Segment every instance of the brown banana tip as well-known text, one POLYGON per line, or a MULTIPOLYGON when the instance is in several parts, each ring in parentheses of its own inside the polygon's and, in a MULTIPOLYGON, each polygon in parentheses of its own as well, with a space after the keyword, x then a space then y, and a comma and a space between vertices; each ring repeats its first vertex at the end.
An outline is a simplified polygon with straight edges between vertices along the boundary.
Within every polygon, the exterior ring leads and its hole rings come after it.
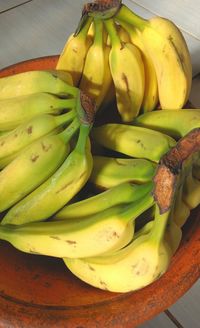
POLYGON ((80 91, 80 99, 81 105, 84 111, 85 116, 81 118, 83 123, 89 124, 93 124, 95 116, 97 109, 95 101, 85 93, 82 91, 80 91))
POLYGON ((92 2, 90 2, 85 4, 82 11, 82 15, 87 15, 94 12, 103 13, 109 10, 113 9, 116 11, 113 13, 113 17, 120 8, 122 3, 122 0, 96 0, 92 2))
POLYGON ((185 136, 177 142, 176 146, 170 149, 168 153, 163 156, 157 169, 153 180, 154 184, 153 197, 159 208, 161 214, 165 213, 171 208, 178 183, 177 182, 178 175, 180 172, 185 161, 192 157, 195 153, 200 151, 200 128, 196 128, 192 130, 185 136))
POLYGON ((171 209, 174 197, 174 194, 176 190, 177 180, 177 175, 171 172, 171 170, 163 164, 160 164, 157 169, 154 179, 153 178, 154 186, 153 195, 154 199, 158 206, 160 211, 160 214, 163 214, 171 209))

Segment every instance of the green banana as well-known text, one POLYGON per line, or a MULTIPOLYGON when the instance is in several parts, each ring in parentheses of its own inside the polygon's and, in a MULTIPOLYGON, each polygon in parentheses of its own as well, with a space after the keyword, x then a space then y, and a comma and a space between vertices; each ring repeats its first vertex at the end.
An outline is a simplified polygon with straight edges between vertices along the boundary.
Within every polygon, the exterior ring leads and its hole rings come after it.
POLYGON ((131 204, 112 207, 102 212, 84 218, 67 220, 28 223, 20 226, 8 225, 0 225, 0 239, 6 240, 19 250, 26 252, 49 256, 79 258, 90 256, 95 256, 109 252, 123 247, 132 239, 134 231, 134 226, 133 221, 141 213, 153 205, 153 199, 150 192, 140 200, 131 204))
POLYGON ((154 174, 156 165, 148 160, 142 159, 130 159, 99 156, 93 156, 93 169, 89 181, 102 188, 110 188, 124 182, 145 183, 151 181, 154 174))
POLYGON ((140 199, 148 192, 152 189, 152 183, 148 183, 140 186, 131 184, 127 182, 128 183, 123 183, 115 186, 101 193, 96 195, 74 203, 70 204, 66 206, 53 217, 60 220, 67 219, 85 217, 85 216, 92 215, 105 210, 114 206, 122 204, 127 204, 136 201, 140 199))
POLYGON ((90 175, 92 168, 92 157, 90 149, 87 145, 88 141, 88 136, 91 126, 90 124, 81 124, 77 143, 73 151, 72 151, 64 162, 54 174, 36 189, 10 209, 3 219, 2 224, 6 224, 10 223, 15 224, 22 224, 26 222, 40 221, 48 218, 58 211, 74 197, 86 183, 90 175))
POLYGON ((197 207, 200 203, 200 181, 194 178, 192 174, 192 169, 187 176, 185 180, 185 182, 183 186, 183 194, 182 196, 184 201, 190 209, 193 209, 197 207))
POLYGON ((35 141, 22 152, 8 165, 0 172, 0 191, 1 195, 0 202, 0 212, 3 212, 23 198, 51 176, 63 162, 70 151, 69 142, 73 134, 75 133, 79 126, 76 118, 73 123, 62 132, 60 134, 45 136, 35 141))
POLYGON ((171 257, 171 251, 170 249, 164 240, 164 236, 169 215, 169 211, 161 215, 157 207, 156 211, 154 223, 152 228, 149 233, 142 235, 135 239, 125 247, 107 256, 82 258, 64 258, 64 262, 70 271, 82 280, 91 285, 101 289, 122 293, 137 290, 146 286, 160 277, 168 268, 171 257))
POLYGON ((21 151, 27 146, 34 141, 42 137, 51 133, 56 133, 58 128, 72 121, 76 114, 72 109, 71 111, 65 114, 57 116, 52 115, 48 114, 44 114, 37 116, 26 122, 20 125, 15 129, 8 133, 0 137, 0 166, 1 168, 5 166, 15 158, 19 153, 21 151))
POLYGON ((200 109, 181 109, 179 110, 160 110, 149 112, 139 116, 134 120, 133 124, 139 126, 159 131, 167 134, 175 138, 179 138, 185 136, 187 133, 195 128, 200 127, 200 109))
POLYGON ((142 158, 150 160, 155 162, 159 162, 160 158, 172 147, 176 144, 175 140, 168 136, 157 131, 135 126, 120 124, 106 124, 99 127, 93 129, 92 134, 93 139, 98 143, 103 146, 110 149, 127 155, 133 157, 138 158, 142 158))
POLYGON ((65 109, 74 108, 76 105, 76 99, 63 99, 59 98, 54 95, 46 93, 37 93, 28 95, 12 98, 4 99, 0 100, 0 130, 2 131, 11 130, 15 128, 26 121, 29 120, 38 115, 45 114, 59 114, 65 109))
POLYGON ((25 95, 29 95, 35 93, 45 92, 55 94, 60 96, 64 96, 69 95, 75 96, 79 93, 77 89, 66 82, 62 80, 56 72, 40 70, 41 71, 31 71, 20 73, 6 77, 0 78, 0 99, 12 98, 25 95))

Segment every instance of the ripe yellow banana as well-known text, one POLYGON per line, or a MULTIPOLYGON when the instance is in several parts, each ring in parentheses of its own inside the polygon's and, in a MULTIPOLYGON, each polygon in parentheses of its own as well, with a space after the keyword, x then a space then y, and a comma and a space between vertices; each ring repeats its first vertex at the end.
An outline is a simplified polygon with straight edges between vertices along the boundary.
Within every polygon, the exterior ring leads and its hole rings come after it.
POLYGON ((1 195, 0 202, 0 212, 3 212, 23 198, 50 177, 60 166, 68 155, 70 149, 69 142, 73 134, 75 133, 79 126, 77 119, 75 119, 64 131, 59 134, 47 136, 45 136, 35 141, 24 150, 8 165, 0 172, 0 191, 1 195))
POLYGON ((76 104, 76 98, 68 99, 62 99, 51 94, 47 93, 34 93, 34 94, 17 97, 5 99, 0 100, 0 129, 5 131, 10 130, 15 128, 26 121, 29 120, 38 115, 45 114, 55 114, 53 115, 60 114, 64 110, 72 108, 75 108, 76 104))
POLYGON ((110 47, 105 44, 104 39, 104 33, 102 20, 94 19, 94 39, 93 43, 89 49, 86 58, 84 67, 83 72, 80 83, 80 89, 86 93, 95 100, 98 109, 100 107, 111 85, 112 80, 110 71, 109 66, 109 59, 110 47))
POLYGON ((95 141, 99 144, 107 148, 127 155, 132 157, 148 159, 154 162, 159 162, 160 158, 172 147, 176 145, 176 141, 167 135, 161 133, 157 131, 131 125, 117 124, 106 124, 92 129, 92 136, 95 141))
POLYGON ((124 122, 129 122, 133 120, 139 113, 143 99, 144 95, 145 82, 144 71, 144 66, 140 52, 137 47, 130 43, 125 43, 121 42, 119 37, 113 19, 104 21, 111 40, 111 49, 109 59, 111 73, 115 87, 116 92, 117 106, 119 112, 124 122))
POLYGON ((4 99, 27 95, 38 93, 45 92, 61 96, 65 96, 70 95, 75 96, 78 94, 78 90, 65 81, 59 77, 59 73, 51 71, 47 71, 41 70, 39 71, 31 71, 20 73, 6 77, 0 78, 0 99, 4 99))
POLYGON ((152 228, 150 232, 135 239, 125 247, 109 255, 100 257, 77 259, 64 258, 64 262, 70 271, 82 280, 98 288, 114 292, 118 292, 122 293, 137 290, 146 286, 161 276, 168 268, 171 257, 171 251, 164 240, 164 234, 165 232, 169 214, 168 212, 164 214, 160 215, 157 209, 155 216, 155 220, 152 228))
POLYGON ((92 157, 90 147, 86 146, 88 139, 88 134, 91 126, 86 125, 81 125, 79 136, 76 147, 74 149, 68 156, 64 162, 53 175, 31 193, 11 208, 3 219, 2 224, 12 223, 13 224, 20 224, 33 221, 40 221, 46 219, 62 208, 69 200, 77 194, 87 181, 90 175, 92 168, 92 157))
POLYGON ((131 182, 139 184, 144 183, 151 181, 155 173, 155 164, 147 160, 143 159, 129 159, 100 156, 93 156, 93 169, 89 181, 93 183, 98 187, 107 189, 116 186, 121 183, 127 182, 131 182))
POLYGON ((174 111, 168 110, 163 111, 161 110, 155 111, 138 116, 134 121, 134 125, 136 125, 147 128, 160 131, 169 135, 175 138, 179 138, 185 136, 189 132, 195 128, 200 127, 200 109, 181 109, 179 110, 172 110, 174 111))
POLYGON ((60 56, 57 64, 56 69, 61 70, 67 71, 72 77, 74 86, 78 86, 81 78, 85 62, 86 57, 88 50, 91 46, 92 40, 90 36, 88 36, 88 31, 92 22, 92 18, 88 18, 87 21, 81 30, 78 34, 79 35, 73 35, 68 39, 62 52, 60 56))
POLYGON ((54 216, 57 219, 67 219, 84 217, 86 216, 95 214, 117 205, 123 204, 127 204, 136 201, 140 199, 152 189, 152 182, 142 185, 136 185, 126 182, 113 187, 107 190, 96 195, 74 203, 70 204, 66 206, 54 216))
POLYGON ((10 225, 1 225, 0 230, 0 238, 8 241, 15 247, 24 252, 50 256, 61 257, 80 258, 90 256, 95 256, 109 252, 124 247, 132 239, 134 232, 134 226, 133 222, 137 217, 141 213, 153 205, 153 199, 150 192, 138 201, 128 205, 115 206, 94 215, 89 216, 85 218, 42 222, 38 222, 30 223, 18 226, 10 225))
POLYGON ((71 111, 65 114, 57 116, 46 114, 39 115, 24 123, 20 125, 15 129, 4 135, 0 137, 0 166, 1 168, 5 166, 13 160, 18 154, 21 151, 27 146, 34 141, 45 135, 57 133, 57 129, 62 126, 72 121, 76 115, 75 111, 71 110, 71 111))
POLYGON ((135 28, 130 25, 123 22, 122 21, 122 25, 127 32, 131 42, 132 43, 137 46, 140 50, 144 65, 145 77, 145 85, 144 98, 142 103, 141 110, 143 112, 148 112, 154 110, 158 104, 159 99, 158 98, 158 85, 156 73, 152 60, 148 54, 145 48, 143 41, 138 32, 135 28))
POLYGON ((179 29, 171 22, 159 17, 148 20, 146 20, 138 16, 123 4, 116 16, 116 19, 120 21, 124 21, 132 25, 138 29, 146 50, 153 62, 156 72, 158 84, 159 101, 162 109, 177 109, 182 108, 187 101, 190 92, 192 76, 191 71, 191 61, 187 47, 187 46, 179 29), (163 19, 165 23, 161 23, 163 19))

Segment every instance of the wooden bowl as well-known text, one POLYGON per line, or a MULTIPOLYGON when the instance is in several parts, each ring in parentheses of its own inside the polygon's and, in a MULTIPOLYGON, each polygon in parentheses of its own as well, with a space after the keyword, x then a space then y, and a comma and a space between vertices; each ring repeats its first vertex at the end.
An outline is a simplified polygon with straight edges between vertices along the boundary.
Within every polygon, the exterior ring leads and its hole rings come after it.
MULTIPOLYGON (((26 254, 18 251, 6 242, 0 242, 0 327, 41 328, 54 327, 77 328, 123 328, 134 328, 166 309, 178 300, 195 282, 200 276, 200 207, 193 211, 184 228, 182 244, 172 260, 169 270, 158 280, 147 287, 135 292, 123 294, 107 292, 92 287, 79 280, 69 272, 61 260, 52 258, 26 254)), ((51 69, 55 67, 59 56, 51 56, 22 62, 4 69, 0 73, 0 77, 30 70, 51 69)))

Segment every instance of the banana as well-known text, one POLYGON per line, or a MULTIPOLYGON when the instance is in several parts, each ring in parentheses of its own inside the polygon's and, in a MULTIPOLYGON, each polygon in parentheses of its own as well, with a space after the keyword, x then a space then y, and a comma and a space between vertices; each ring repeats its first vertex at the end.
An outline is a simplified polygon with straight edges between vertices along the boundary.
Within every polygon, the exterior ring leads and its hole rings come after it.
POLYGON ((183 184, 181 184, 177 193, 174 206, 172 212, 172 220, 176 225, 178 228, 182 228, 185 223, 190 215, 190 210, 189 206, 185 203, 183 193, 183 184))
POLYGON ((35 117, 28 121, 20 125, 15 129, 8 133, 0 137, 0 166, 1 168, 5 166, 15 158, 18 154, 21 151, 27 146, 34 141, 45 135, 55 133, 59 127, 72 121, 76 114, 72 109, 71 111, 65 114, 58 116, 51 115, 47 114, 40 115, 35 117))
POLYGON ((132 239, 134 232, 134 219, 142 212, 153 205, 153 199, 150 192, 140 200, 125 206, 116 206, 99 213, 84 218, 67 220, 28 223, 20 226, 8 225, 0 225, 0 239, 7 240, 16 248, 24 252, 63 258, 63 257, 80 258, 90 256, 95 256, 115 250, 125 246, 132 239))
POLYGON ((148 112, 154 110, 158 104, 159 99, 158 94, 158 85, 156 73, 153 63, 149 55, 148 55, 142 40, 139 35, 138 30, 133 27, 130 25, 123 22, 121 22, 122 25, 127 32, 129 37, 130 41, 140 49, 142 58, 143 59, 145 75, 145 87, 144 96, 141 108, 142 113, 143 112, 148 112))
POLYGON ((152 189, 152 183, 148 183, 140 186, 131 184, 127 182, 114 186, 107 190, 96 195, 74 203, 70 204, 66 206, 53 217, 56 219, 67 219, 84 217, 90 215, 96 214, 114 206, 122 204, 127 204, 136 201, 140 199, 152 189))
POLYGON ((135 126, 122 124, 105 124, 92 130, 92 136, 95 141, 99 144, 105 147, 110 149, 127 155, 133 157, 138 158, 142 158, 150 160, 154 162, 159 162, 160 158, 172 147, 176 144, 175 140, 168 136, 157 131, 135 126))
POLYGON ((149 20, 145 20, 134 13, 123 4, 116 16, 116 20, 126 22, 132 25, 138 29, 141 38, 145 46, 145 48, 153 63, 156 71, 158 86, 159 99, 162 109, 181 109, 187 101, 190 92, 192 79, 191 60, 187 46, 179 29, 171 22, 160 17, 155 17, 149 20))
POLYGON ((144 183, 151 181, 155 173, 155 164, 147 160, 143 159, 130 159, 99 156, 93 156, 93 169, 89 181, 93 183, 99 187, 107 189, 118 185, 124 182, 131 182, 139 184, 144 183))
POLYGON ((106 27, 111 40, 111 49, 109 59, 111 73, 115 87, 116 92, 117 106, 119 112, 124 122, 129 122, 133 120, 139 113, 141 105, 143 100, 144 94, 145 77, 144 76, 144 66, 140 52, 137 47, 130 43, 124 43, 120 41, 114 21, 112 20, 105 20, 104 23, 106 27))
POLYGON ((185 180, 185 182, 183 186, 183 200, 191 210, 197 207, 200 203, 200 181, 194 178, 192 174, 192 169, 187 176, 185 180))
POLYGON ((44 92, 53 94, 61 96, 77 96, 78 92, 77 88, 73 87, 68 83, 59 78, 59 73, 54 72, 50 71, 41 70, 39 71, 30 71, 16 74, 6 77, 0 78, 0 99, 4 99, 27 95, 44 92))
POLYGON ((179 138, 184 136, 188 133, 195 128, 200 127, 200 109, 181 109, 179 110, 166 110, 164 111, 160 110, 147 113, 139 116, 134 120, 133 124, 136 125, 155 130, 165 133, 175 138, 179 138))
POLYGON ((112 81, 111 75, 109 67, 109 59, 110 47, 107 46, 104 41, 104 35, 103 25, 102 20, 94 19, 94 24, 95 30, 94 41, 88 51, 86 58, 84 67, 83 72, 79 86, 81 90, 88 94, 92 98, 93 98, 96 103, 97 108, 100 107, 108 91, 112 81))
POLYGON ((45 114, 60 114, 63 110, 70 109, 74 108, 76 104, 76 99, 63 99, 59 98, 54 95, 46 93, 36 93, 34 94, 28 95, 12 98, 4 99, 0 100, 0 130, 3 131, 11 130, 15 128, 26 121, 29 120, 38 115, 45 114))
POLYGON ((91 124, 82 123, 80 126, 80 130, 77 143, 74 149, 68 156, 64 162, 53 175, 37 188, 9 210, 3 219, 2 224, 6 224, 10 223, 15 224, 22 224, 26 222, 40 221, 48 218, 58 211, 74 197, 86 183, 90 175, 92 168, 92 157, 90 147, 86 145, 89 142, 88 137, 89 131, 90 133, 91 124))
POLYGON ((69 142, 73 134, 75 133, 79 126, 77 119, 75 119, 64 131, 59 134, 42 137, 34 142, 22 152, 8 165, 0 172, 0 191, 1 195, 0 204, 0 212, 4 211, 23 198, 51 176, 63 162, 70 151, 69 142))
POLYGON ((157 208, 154 223, 151 230, 148 234, 142 235, 135 239, 125 247, 109 255, 105 256, 71 259, 73 258, 64 258, 64 262, 69 270, 80 279, 95 287, 113 292, 118 292, 122 293, 134 291, 142 288, 148 285, 160 277, 168 268, 171 257, 171 251, 164 240, 164 235, 168 219, 169 213, 170 212, 160 215, 157 208))
POLYGON ((85 62, 86 56, 90 47, 92 42, 92 38, 88 35, 88 31, 92 22, 92 18, 88 18, 85 24, 81 30, 78 34, 79 35, 73 35, 68 39, 60 56, 56 67, 57 70, 63 70, 68 72, 72 77, 74 86, 78 86, 81 78, 85 62))

